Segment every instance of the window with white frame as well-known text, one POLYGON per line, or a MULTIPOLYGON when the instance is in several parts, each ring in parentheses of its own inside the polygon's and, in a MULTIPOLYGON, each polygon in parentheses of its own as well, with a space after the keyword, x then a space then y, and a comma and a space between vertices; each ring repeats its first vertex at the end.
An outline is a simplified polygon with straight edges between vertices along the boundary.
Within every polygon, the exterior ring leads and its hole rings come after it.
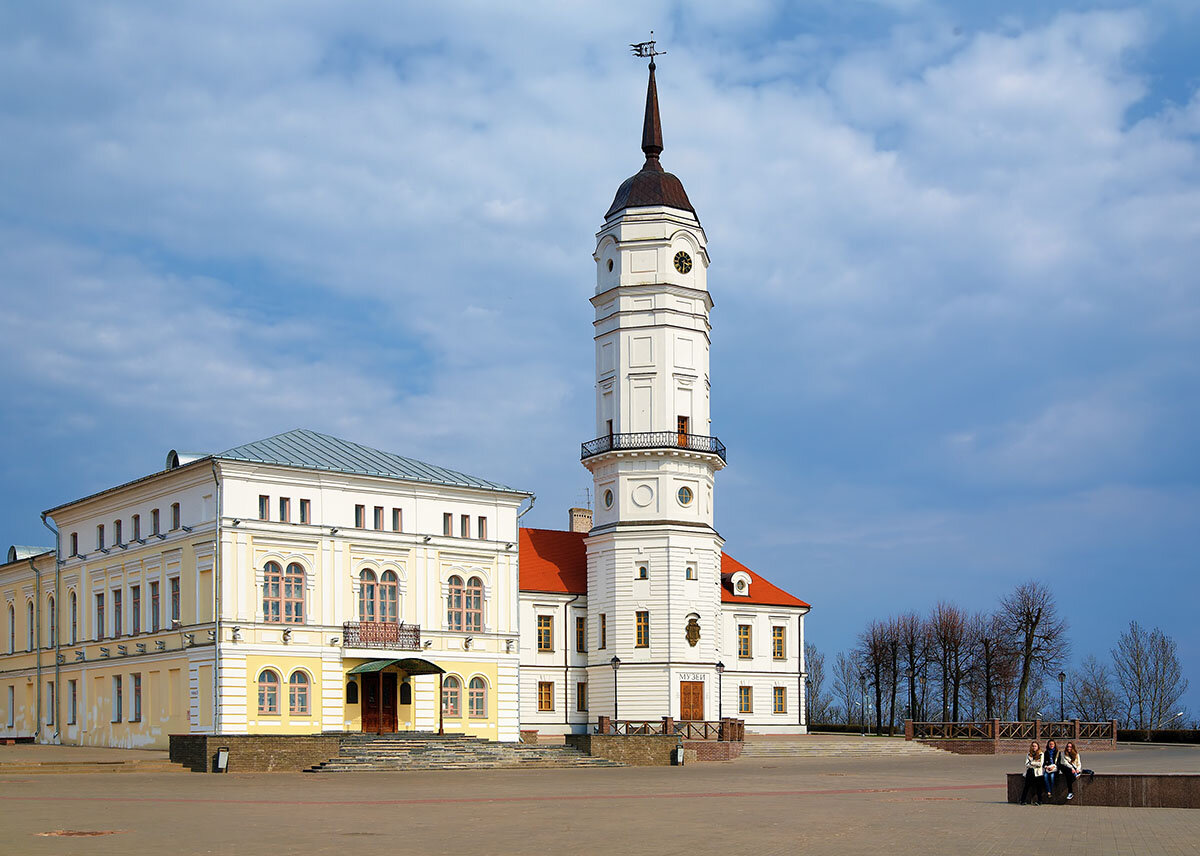
POLYGON ((121 675, 113 675, 112 680, 112 723, 118 723, 123 721, 123 680, 121 675))

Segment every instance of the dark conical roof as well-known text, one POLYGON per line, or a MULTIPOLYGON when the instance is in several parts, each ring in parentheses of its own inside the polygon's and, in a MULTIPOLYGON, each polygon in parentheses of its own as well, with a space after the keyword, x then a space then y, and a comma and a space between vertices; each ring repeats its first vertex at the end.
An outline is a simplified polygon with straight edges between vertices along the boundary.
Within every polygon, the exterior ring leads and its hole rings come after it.
POLYGON ((649 75, 642 141, 642 147, 646 160, 640 171, 623 182, 606 214, 605 219, 626 208, 650 206, 662 206, 673 207, 695 213, 681 182, 676 176, 663 170, 659 160, 663 147, 655 75, 655 65, 652 61, 649 66, 649 75))

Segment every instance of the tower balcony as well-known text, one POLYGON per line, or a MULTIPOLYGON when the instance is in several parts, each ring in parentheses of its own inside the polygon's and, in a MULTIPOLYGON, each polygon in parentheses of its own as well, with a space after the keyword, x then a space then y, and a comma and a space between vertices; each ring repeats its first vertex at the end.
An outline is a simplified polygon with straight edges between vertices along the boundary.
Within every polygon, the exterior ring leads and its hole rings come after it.
POLYGON ((667 431, 613 434, 600 437, 581 444, 581 461, 598 455, 612 452, 660 450, 665 451, 675 450, 715 455, 719 457, 723 463, 727 463, 725 445, 717 438, 712 436, 667 431))

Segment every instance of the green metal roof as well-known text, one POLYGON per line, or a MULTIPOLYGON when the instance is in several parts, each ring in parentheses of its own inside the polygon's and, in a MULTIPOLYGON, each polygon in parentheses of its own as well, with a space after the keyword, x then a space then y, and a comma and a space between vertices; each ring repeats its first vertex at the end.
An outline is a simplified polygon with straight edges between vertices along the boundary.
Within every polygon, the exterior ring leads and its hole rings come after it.
POLYGON ((306 429, 297 429, 233 448, 214 457, 221 459, 286 466, 306 469, 374 476, 443 485, 523 494, 527 492, 459 472, 306 429))
POLYGON ((412 675, 429 674, 442 674, 444 670, 432 662, 419 658, 405 658, 401 659, 385 659, 369 660, 350 669, 346 674, 360 674, 378 672, 383 670, 390 666, 394 665, 412 675))

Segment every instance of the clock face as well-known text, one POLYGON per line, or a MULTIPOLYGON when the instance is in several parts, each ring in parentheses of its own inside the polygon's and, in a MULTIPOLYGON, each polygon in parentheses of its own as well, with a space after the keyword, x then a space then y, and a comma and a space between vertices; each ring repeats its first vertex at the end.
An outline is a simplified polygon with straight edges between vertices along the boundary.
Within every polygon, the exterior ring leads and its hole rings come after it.
POLYGON ((688 273, 692 268, 692 260, 690 256, 687 252, 682 251, 675 253, 674 260, 674 266, 677 271, 682 274, 688 273))

